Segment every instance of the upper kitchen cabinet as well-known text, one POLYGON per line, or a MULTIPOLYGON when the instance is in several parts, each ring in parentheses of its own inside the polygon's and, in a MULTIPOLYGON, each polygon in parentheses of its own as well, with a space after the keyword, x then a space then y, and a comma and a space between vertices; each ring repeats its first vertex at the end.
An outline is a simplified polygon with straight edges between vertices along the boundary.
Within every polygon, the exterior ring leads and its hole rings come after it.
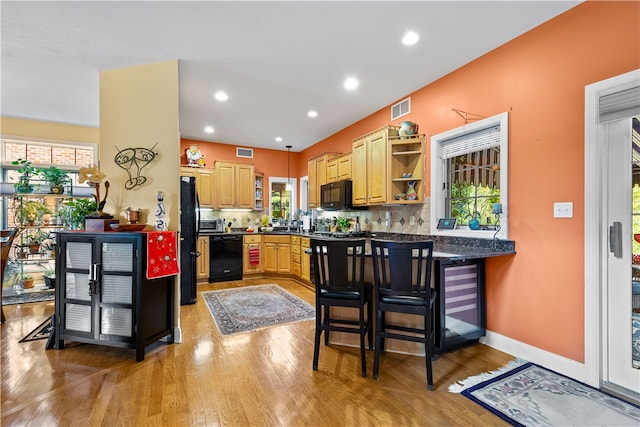
POLYGON ((340 156, 334 159, 328 161, 327 168, 327 182, 334 182, 351 179, 352 177, 352 157, 351 153, 347 153, 340 156))
POLYGON ((254 209, 259 210, 263 210, 265 206, 264 201, 264 174, 256 171, 255 178, 255 186, 254 205, 254 209))
POLYGON ((425 152, 425 135, 412 135, 401 137, 389 137, 389 182, 388 204, 416 204, 424 202, 425 152))
POLYGON ((180 176, 192 176, 196 178, 196 190, 198 194, 200 206, 210 208, 214 207, 214 187, 213 170, 209 169, 192 167, 180 167, 180 176))
POLYGON ((388 142, 390 137, 398 137, 399 127, 395 126, 386 126, 354 140, 352 146, 352 161, 355 166, 352 170, 353 190, 353 206, 373 205, 387 203, 389 174, 388 159, 388 142))
POLYGON ((327 168, 329 161, 341 155, 337 153, 326 153, 322 155, 308 160, 308 208, 315 208, 320 206, 320 186, 326 184, 328 181, 327 172, 327 168))
POLYGON ((255 174, 254 165, 251 164, 216 161, 215 165, 217 197, 217 208, 237 208, 254 209, 255 203, 255 174))

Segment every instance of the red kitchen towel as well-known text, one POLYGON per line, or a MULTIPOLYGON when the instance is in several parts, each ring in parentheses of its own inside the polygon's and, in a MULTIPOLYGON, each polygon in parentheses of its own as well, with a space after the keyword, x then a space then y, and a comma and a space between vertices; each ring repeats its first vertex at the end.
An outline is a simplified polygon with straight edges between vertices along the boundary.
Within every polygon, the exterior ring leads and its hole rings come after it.
POLYGON ((147 233, 147 270, 146 275, 148 279, 155 279, 175 275, 180 272, 177 257, 177 232, 173 231, 152 231, 147 233))
POLYGON ((249 262, 251 265, 255 265, 259 264, 260 256, 260 251, 259 247, 250 247, 249 250, 249 262))

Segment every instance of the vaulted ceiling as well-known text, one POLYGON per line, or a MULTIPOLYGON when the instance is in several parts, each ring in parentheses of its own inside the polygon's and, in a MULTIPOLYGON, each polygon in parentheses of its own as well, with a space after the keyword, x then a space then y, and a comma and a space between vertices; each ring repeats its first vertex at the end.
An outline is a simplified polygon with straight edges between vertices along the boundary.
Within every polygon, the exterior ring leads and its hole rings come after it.
POLYGON ((331 135, 358 120, 402 98, 580 3, 575 1, 282 1, 176 1, 104 1, 37 2, 1 1, 1 113, 5 116, 99 127, 99 71, 177 59, 180 63, 180 129, 181 137, 247 146, 280 149, 291 144, 297 152, 331 135), (404 46, 400 40, 409 29, 421 37, 414 46, 404 46), (361 82, 356 91, 344 90, 343 81, 352 75, 361 82), (214 100, 213 93, 223 89, 230 97, 225 103, 214 100), (314 119, 306 115, 311 109, 318 113, 314 119), (215 128, 213 133, 204 132, 206 125, 215 128))

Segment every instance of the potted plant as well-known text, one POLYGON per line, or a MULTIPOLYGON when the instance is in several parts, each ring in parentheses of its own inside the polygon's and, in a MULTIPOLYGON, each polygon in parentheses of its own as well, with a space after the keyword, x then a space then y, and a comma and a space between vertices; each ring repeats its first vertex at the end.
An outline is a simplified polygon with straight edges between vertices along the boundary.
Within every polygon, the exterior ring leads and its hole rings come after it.
POLYGON ((40 176, 47 182, 50 187, 50 192, 53 194, 64 194, 64 185, 70 183, 71 179, 68 174, 64 171, 60 169, 55 166, 51 166, 48 168, 40 169, 39 172, 40 176))
POLYGON ((51 213, 47 206, 42 202, 35 200, 21 200, 16 207, 16 212, 15 216, 18 226, 32 225, 41 220, 43 215, 46 214, 51 213))
POLYGON ((21 278, 20 282, 21 282, 23 289, 28 289, 33 288, 33 284, 34 280, 32 276, 30 275, 23 275, 21 278))
POLYGON ((29 193, 33 192, 33 186, 30 185, 30 180, 32 176, 38 174, 38 169, 34 166, 33 166, 32 162, 24 159, 19 158, 13 162, 12 160, 12 165, 19 166, 17 171, 22 174, 18 179, 18 182, 14 184, 17 193, 29 193))
POLYGON ((40 250, 41 244, 46 240, 50 240, 51 236, 48 232, 41 230, 37 230, 30 233, 26 236, 26 242, 29 247, 30 252, 33 254, 38 253, 40 250))
POLYGON ((46 285, 49 289, 55 289, 56 280, 55 277, 55 270, 53 267, 52 269, 50 265, 48 265, 44 268, 43 273, 43 278, 46 285))
POLYGON ((350 218, 340 217, 338 218, 337 219, 337 224, 339 228, 342 232, 348 232, 351 225, 350 218))
POLYGON ((97 203, 91 199, 77 199, 65 202, 58 211, 58 215, 63 218, 66 224, 68 229, 83 229, 85 217, 91 213, 95 212, 97 209, 97 203))
POLYGON ((49 237, 43 240, 40 244, 41 249, 45 252, 45 255, 49 257, 53 257, 54 256, 55 246, 55 241, 49 234, 49 237))

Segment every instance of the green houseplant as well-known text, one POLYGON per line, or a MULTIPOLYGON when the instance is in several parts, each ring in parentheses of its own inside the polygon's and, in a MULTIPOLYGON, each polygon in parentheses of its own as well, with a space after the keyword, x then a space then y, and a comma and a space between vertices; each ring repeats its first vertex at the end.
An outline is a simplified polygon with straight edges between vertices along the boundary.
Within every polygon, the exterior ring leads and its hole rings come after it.
POLYGON ((74 200, 65 202, 58 211, 58 216, 63 219, 69 229, 83 229, 85 217, 97 210, 97 203, 91 199, 76 199, 74 200))
POLYGON ((338 217, 340 218, 337 218, 337 224, 341 231, 346 232, 349 230, 351 223, 349 218, 342 217, 338 217))
POLYGON ((20 199, 19 203, 16 206, 15 216, 16 224, 20 226, 33 225, 37 222, 41 221, 44 214, 51 213, 48 207, 42 202, 35 200, 26 200, 20 199))
POLYGON ((26 237, 26 242, 29 247, 30 253, 37 253, 40 251, 40 247, 43 242, 51 239, 51 234, 43 230, 36 230, 29 233, 26 237))
POLYGON ((32 162, 24 159, 19 158, 11 162, 13 166, 18 166, 17 171, 22 174, 18 177, 18 182, 14 184, 17 193, 29 193, 33 192, 33 187, 30 183, 31 177, 38 173, 38 168, 33 166, 32 162))
POLYGON ((71 179, 68 174, 64 171, 60 169, 55 166, 51 166, 48 168, 44 168, 39 170, 39 175, 47 182, 50 187, 51 194, 64 194, 64 185, 70 183, 71 179))

